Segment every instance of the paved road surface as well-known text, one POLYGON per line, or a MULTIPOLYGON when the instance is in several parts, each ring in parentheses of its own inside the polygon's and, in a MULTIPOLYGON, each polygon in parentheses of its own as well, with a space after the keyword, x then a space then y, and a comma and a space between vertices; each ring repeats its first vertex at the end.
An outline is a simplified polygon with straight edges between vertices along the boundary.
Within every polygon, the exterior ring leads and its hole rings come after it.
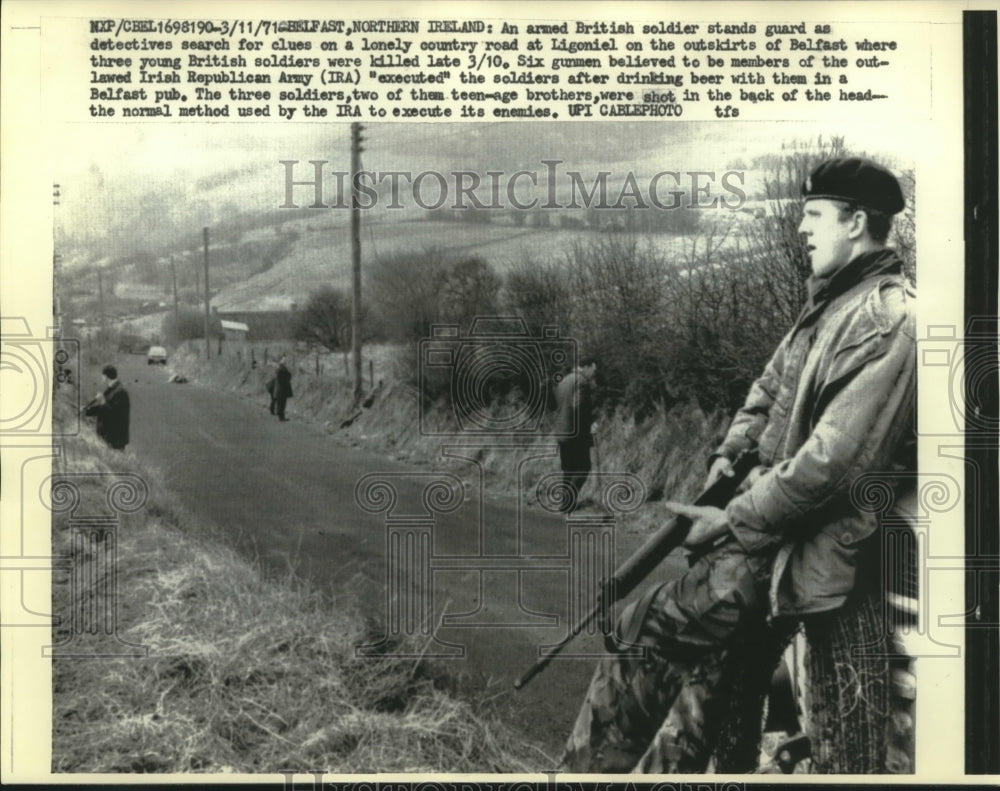
MULTIPOLYGON (((415 617, 407 609, 387 611, 387 533, 385 515, 364 512, 355 501, 355 486, 367 473, 389 473, 399 494, 394 514, 420 512, 420 496, 430 468, 395 462, 377 454, 340 445, 317 425, 296 418, 292 399, 289 423, 280 423, 263 408, 267 398, 250 399, 198 386, 169 384, 164 369, 135 356, 122 362, 121 377, 132 396, 131 450, 163 472, 168 485, 189 510, 217 525, 225 539, 258 558, 266 571, 281 574, 291 570, 336 595, 356 595, 363 609, 381 624, 389 617, 415 617)), ((446 662, 472 696, 495 696, 503 717, 550 755, 557 758, 593 669, 594 658, 583 657, 557 662, 525 689, 515 693, 511 682, 532 663, 539 645, 553 643, 566 634, 569 592, 566 521, 537 507, 525 508, 519 523, 515 496, 480 498, 475 464, 456 460, 445 468, 464 480, 466 499, 454 512, 438 517, 431 531, 433 608, 435 621, 444 617, 435 651, 465 653, 446 662)), ((600 651, 599 639, 592 635, 572 645, 575 652, 600 651)), ((615 550, 620 559, 639 542, 636 537, 621 537, 615 550)), ((409 601, 428 602, 427 581, 415 580, 422 593, 409 601)), ((670 564, 663 573, 676 573, 679 564, 670 564)))

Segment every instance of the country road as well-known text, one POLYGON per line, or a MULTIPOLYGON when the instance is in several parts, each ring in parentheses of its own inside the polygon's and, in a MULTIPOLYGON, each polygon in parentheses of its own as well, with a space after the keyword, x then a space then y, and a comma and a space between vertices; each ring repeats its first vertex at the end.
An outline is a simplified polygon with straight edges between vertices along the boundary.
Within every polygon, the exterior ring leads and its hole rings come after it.
MULTIPOLYGON (((426 606, 440 628, 427 653, 452 656, 443 662, 471 698, 493 697, 503 718, 555 760, 570 728, 602 644, 598 635, 585 636, 570 647, 575 657, 558 661, 524 690, 515 693, 511 683, 533 662, 539 647, 565 637, 571 604, 570 531, 566 520, 532 505, 518 511, 515 493, 482 496, 479 469, 473 461, 459 459, 432 466, 397 462, 372 452, 341 445, 317 424, 301 419, 290 401, 290 422, 281 423, 267 412, 265 393, 255 400, 191 384, 171 384, 162 366, 147 366, 144 356, 119 359, 120 377, 132 396, 131 451, 163 474, 164 483, 189 511, 217 527, 219 537, 258 561, 267 574, 282 575, 292 571, 333 596, 355 598, 363 611, 381 625, 398 622, 404 632, 426 606), (387 580, 388 539, 387 512, 365 512, 357 502, 355 490, 361 478, 375 473, 395 487, 397 499, 391 513, 410 559, 433 571, 387 580), (435 479, 455 475, 463 484, 464 497, 454 511, 434 515, 430 525, 420 499, 432 472, 435 479), (407 599, 390 609, 387 588, 398 584, 407 599), (429 538, 429 546, 405 544, 423 531, 429 538)), ((615 536, 615 551, 619 561, 642 540, 634 535, 615 536)), ((676 575, 684 561, 673 557, 660 567, 663 575, 676 575)), ((474 452, 454 451, 450 454, 475 456, 474 452)))

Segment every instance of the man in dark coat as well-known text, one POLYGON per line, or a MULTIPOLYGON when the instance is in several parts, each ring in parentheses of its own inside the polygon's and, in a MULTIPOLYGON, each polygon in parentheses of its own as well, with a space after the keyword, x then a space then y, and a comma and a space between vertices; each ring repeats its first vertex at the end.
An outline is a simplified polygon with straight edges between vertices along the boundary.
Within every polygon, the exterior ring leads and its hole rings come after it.
POLYGON ((556 390, 557 412, 555 432, 559 442, 561 468, 563 472, 563 482, 567 495, 562 502, 562 511, 572 511, 577 507, 579 494, 591 469, 590 449, 594 445, 591 427, 593 420, 593 389, 596 372, 596 359, 586 358, 581 360, 578 366, 559 383, 556 390))
POLYGON ((105 365, 101 372, 105 388, 102 393, 98 394, 85 408, 84 412, 88 416, 96 417, 96 431, 99 437, 115 450, 124 450, 129 441, 130 401, 129 396, 119 380, 116 368, 112 365, 105 365))
POLYGON ((287 399, 293 396, 291 384, 292 375, 290 371, 286 366, 286 358, 284 355, 280 358, 275 377, 273 390, 274 406, 280 421, 286 421, 285 410, 287 399))

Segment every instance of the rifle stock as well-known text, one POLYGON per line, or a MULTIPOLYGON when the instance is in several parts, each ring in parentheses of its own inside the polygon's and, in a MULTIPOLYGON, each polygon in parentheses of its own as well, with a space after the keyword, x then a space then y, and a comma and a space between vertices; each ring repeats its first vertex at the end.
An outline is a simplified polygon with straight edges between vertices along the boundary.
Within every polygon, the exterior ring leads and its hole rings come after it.
MULTIPOLYGON (((573 625, 567 637, 541 655, 536 661, 514 684, 515 689, 521 689, 540 672, 585 628, 601 613, 609 611, 614 604, 628 596, 671 552, 683 543, 692 524, 690 520, 680 515, 672 518, 652 536, 616 570, 611 579, 602 581, 596 605, 573 625)), ((696 498, 693 505, 724 507, 733 496, 742 481, 759 462, 755 452, 742 452, 733 463, 733 475, 721 477, 696 498)))

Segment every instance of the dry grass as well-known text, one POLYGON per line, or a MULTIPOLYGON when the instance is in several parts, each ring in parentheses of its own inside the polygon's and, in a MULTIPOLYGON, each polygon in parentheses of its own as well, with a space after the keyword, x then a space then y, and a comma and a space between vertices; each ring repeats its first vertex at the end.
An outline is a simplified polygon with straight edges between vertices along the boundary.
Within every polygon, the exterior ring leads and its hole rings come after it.
MULTIPOLYGON (((347 601, 326 601, 293 580, 269 581, 233 551, 200 537, 205 528, 172 506, 152 471, 142 469, 131 455, 113 455, 87 432, 68 443, 67 472, 136 471, 150 480, 151 503, 141 512, 123 519, 118 533, 118 633, 122 640, 149 648, 146 658, 57 656, 53 662, 53 772, 262 772, 322 770, 330 772, 529 772, 541 757, 488 714, 451 694, 449 678, 425 660, 399 657, 355 658, 353 645, 367 641, 364 623, 347 601)), ((71 600, 67 572, 53 578, 53 611, 65 616, 94 602, 71 600)), ((72 540, 66 518, 58 515, 53 524, 53 550, 69 552, 72 540)), ((84 503, 103 501, 103 484, 95 480, 82 486, 84 503)), ((66 638, 66 625, 55 629, 54 643, 66 638)), ((422 646, 406 646, 417 656, 422 646)), ((77 564, 91 559, 77 555, 77 564)))

